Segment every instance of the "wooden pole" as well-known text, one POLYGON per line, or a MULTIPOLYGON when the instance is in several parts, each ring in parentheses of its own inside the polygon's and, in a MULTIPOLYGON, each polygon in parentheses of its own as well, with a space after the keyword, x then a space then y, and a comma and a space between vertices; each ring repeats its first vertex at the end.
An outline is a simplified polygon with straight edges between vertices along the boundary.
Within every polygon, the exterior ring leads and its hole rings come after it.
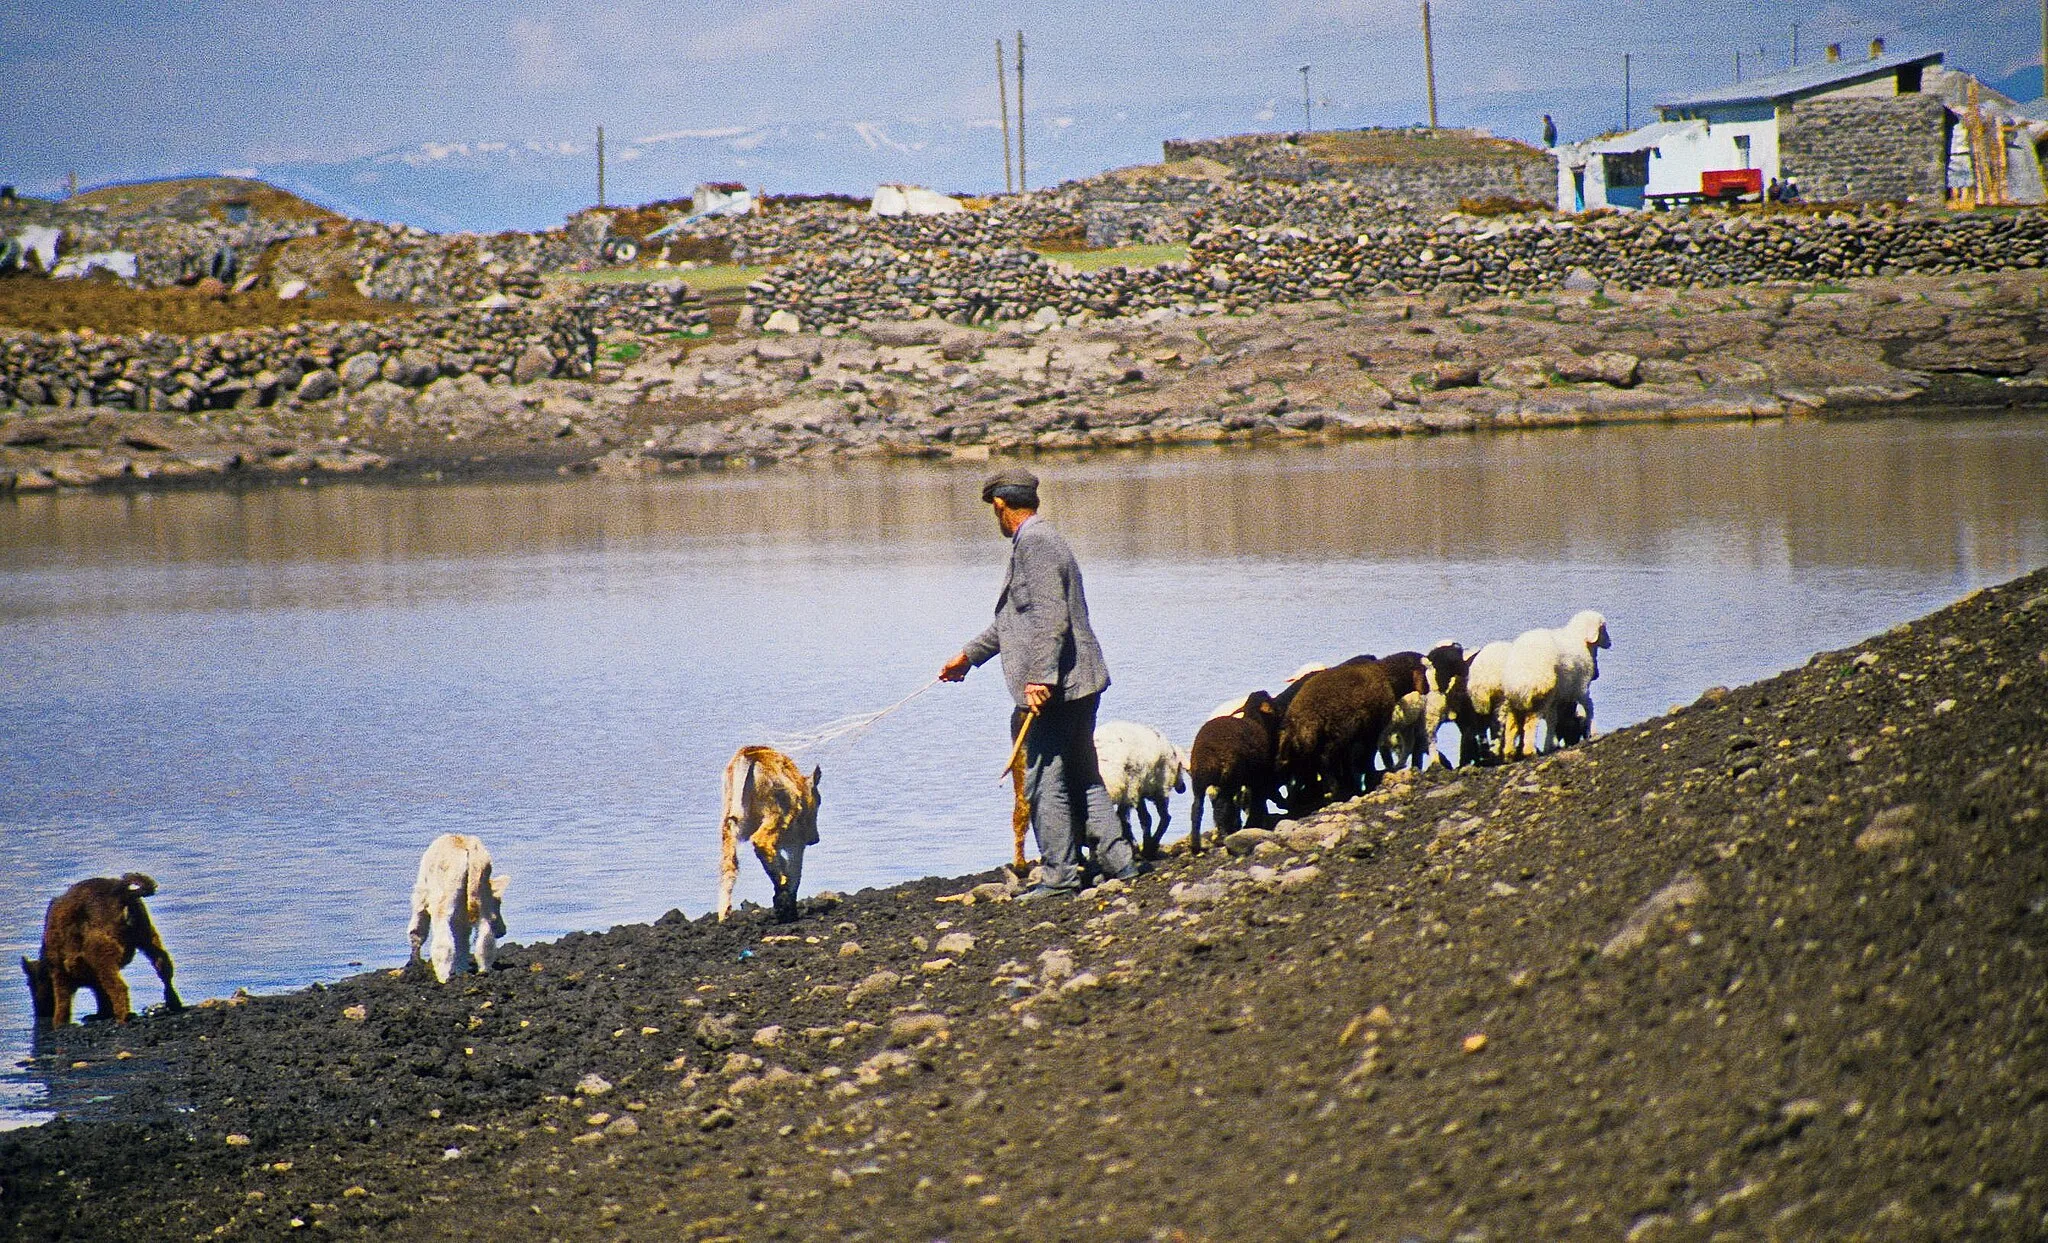
POLYGON ((597 207, 605 207, 605 158, 604 131, 602 126, 598 126, 596 137, 597 173, 597 207))
POLYGON ((1429 0, 1422 0, 1421 11, 1429 128, 1434 129, 1438 126, 1437 104, 1433 65, 1432 27, 1429 0))
POLYGON ((1026 714, 1013 745, 1012 750, 1000 776, 1008 776, 1018 765, 1019 759, 1024 749, 1030 730, 1038 715, 1037 709, 1029 709, 1026 714))
POLYGON ((1026 159, 1025 58, 1025 45, 1023 33, 1020 29, 1016 34, 1017 123, 1017 143, 1018 193, 1028 192, 1028 181, 1026 159))
POLYGON ((1632 128, 1632 89, 1631 68, 1632 54, 1624 52, 1624 123, 1622 128, 1625 132, 1632 128))
POLYGON ((1011 149, 1010 120, 1003 42, 998 36, 995 41, 996 62, 1003 148, 1003 158, 1006 193, 1014 192, 1015 187, 1011 149))

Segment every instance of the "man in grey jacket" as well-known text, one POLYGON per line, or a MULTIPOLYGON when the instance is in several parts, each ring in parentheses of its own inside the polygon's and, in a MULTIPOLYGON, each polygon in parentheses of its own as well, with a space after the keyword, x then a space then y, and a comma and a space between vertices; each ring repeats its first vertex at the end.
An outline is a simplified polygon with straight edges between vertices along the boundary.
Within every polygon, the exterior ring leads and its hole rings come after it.
POLYGON ((941 680, 956 682, 1000 652, 1006 682, 1014 701, 1013 730, 1027 727, 1025 789, 1041 859, 1041 883, 1021 896, 1026 900, 1075 891, 1081 884, 1079 848, 1084 840, 1104 876, 1129 879, 1142 871, 1122 833, 1100 774, 1093 739, 1100 694, 1111 683, 1102 652, 1090 625, 1080 569, 1067 543, 1038 513, 1037 478, 1028 471, 1010 468, 988 479, 981 498, 992 506, 1000 529, 1012 544, 1008 572, 992 624, 940 670, 941 680))

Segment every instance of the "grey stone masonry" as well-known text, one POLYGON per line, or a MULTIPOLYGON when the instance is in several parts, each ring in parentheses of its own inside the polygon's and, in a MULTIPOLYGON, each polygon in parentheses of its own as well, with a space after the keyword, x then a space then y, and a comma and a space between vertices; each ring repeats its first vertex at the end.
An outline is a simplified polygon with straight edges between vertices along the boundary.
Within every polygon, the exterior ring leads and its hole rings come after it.
POLYGON ((1163 147, 1167 161, 1208 158, 1233 169, 1239 177, 1298 182, 1342 180, 1434 210, 1454 209, 1462 201, 1505 199, 1546 201, 1554 196, 1554 159, 1542 150, 1464 130, 1390 130, 1380 129, 1314 135, 1241 135, 1209 140, 1168 140, 1163 147), (1362 148, 1347 154, 1346 138, 1356 138, 1362 148))
POLYGON ((1809 201, 1908 201, 1941 202, 1945 195, 1949 116, 1938 97, 1916 94, 1885 98, 1854 98, 1802 101, 1780 113, 1780 160, 1783 175, 1796 183, 1809 201))

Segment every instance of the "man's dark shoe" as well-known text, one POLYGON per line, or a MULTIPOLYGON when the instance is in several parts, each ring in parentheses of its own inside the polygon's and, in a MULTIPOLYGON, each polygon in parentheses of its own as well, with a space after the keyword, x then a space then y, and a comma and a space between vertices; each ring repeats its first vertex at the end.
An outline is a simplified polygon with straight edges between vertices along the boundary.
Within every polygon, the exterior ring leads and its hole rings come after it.
POLYGON ((1129 882, 1150 874, 1155 870, 1153 865, 1149 862, 1144 860, 1134 860, 1130 867, 1110 879, 1129 882))
POLYGON ((1020 902, 1027 902, 1056 897, 1069 897, 1079 891, 1075 886, 1051 886, 1040 884, 1031 887, 1018 894, 1014 900, 1020 902))

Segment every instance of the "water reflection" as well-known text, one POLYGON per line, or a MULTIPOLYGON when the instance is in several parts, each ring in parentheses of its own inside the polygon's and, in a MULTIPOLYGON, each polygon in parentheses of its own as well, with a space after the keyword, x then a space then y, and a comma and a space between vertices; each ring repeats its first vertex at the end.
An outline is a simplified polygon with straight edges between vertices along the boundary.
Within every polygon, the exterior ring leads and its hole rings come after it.
MULTIPOLYGON (((714 889, 718 772, 737 744, 896 701, 987 620, 1005 554, 975 488, 984 467, 872 466, 616 483, 593 480, 426 488, 365 484, 170 495, 22 497, 0 507, 0 948, 33 950, 46 900, 80 876, 147 870, 163 888, 152 904, 189 999, 294 986, 403 957, 406 896, 420 848, 439 831, 480 832, 512 881, 506 911, 516 940, 707 908, 714 889)), ((1314 658, 1501 636, 1599 606, 1616 636, 1597 691, 1603 728, 1643 718, 1710 685, 1757 678, 2048 560, 2048 422, 2019 421, 1627 429, 1044 462, 1049 512, 1078 547, 1115 679, 1105 714, 1148 721, 1186 742, 1208 706, 1314 658)), ((843 889, 993 866, 1008 853, 1002 688, 991 669, 931 693, 855 742, 820 752, 829 792, 806 887, 843 889)), ((0 1068, 26 1049, 26 989, 0 986, 0 1068)), ((0 1115, 31 1103, 15 1078, 0 1073, 0 1115)), ((748 872, 740 896, 765 899, 766 881, 748 872)))

